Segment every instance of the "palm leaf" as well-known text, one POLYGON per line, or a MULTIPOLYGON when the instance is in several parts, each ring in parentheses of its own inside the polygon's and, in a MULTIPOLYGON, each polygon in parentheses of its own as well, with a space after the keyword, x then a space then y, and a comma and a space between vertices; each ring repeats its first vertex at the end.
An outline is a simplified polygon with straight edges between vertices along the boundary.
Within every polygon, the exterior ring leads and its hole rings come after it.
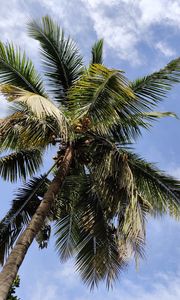
POLYGON ((154 111, 150 112, 147 112, 142 114, 142 116, 148 119, 148 118, 151 119, 158 119, 164 117, 176 117, 174 118, 178 119, 178 117, 175 113, 171 112, 163 112, 154 111))
POLYGON ((93 45, 91 53, 92 55, 91 63, 94 64, 102 64, 103 62, 103 39, 98 40, 94 45, 93 45))
MULTIPOLYGON (((98 132, 107 134, 112 126, 120 122, 119 111, 125 117, 128 111, 125 110, 125 104, 130 101, 134 96, 132 92, 128 87, 125 78, 120 71, 116 70, 111 70, 99 64, 94 64, 96 65, 91 65, 89 69, 73 87, 71 88, 68 96, 70 104, 70 110, 73 120, 73 122, 76 131, 80 126, 82 131, 86 131, 90 128, 98 132)), ((136 109, 133 105, 131 108, 136 109)))
POLYGON ((54 103, 47 98, 44 97, 38 94, 33 93, 14 86, 12 85, 2 85, 0 88, 1 92, 9 98, 9 101, 13 101, 13 103, 18 104, 22 104, 26 105, 28 109, 30 109, 35 116, 40 119, 43 119, 49 116, 54 118, 58 122, 61 127, 64 127, 64 131, 66 129, 65 127, 67 126, 66 122, 65 117, 61 111, 61 110, 56 107, 54 103))
POLYGON ((138 100, 139 100, 145 104, 154 106, 155 105, 156 105, 158 101, 163 100, 164 97, 168 91, 172 88, 173 84, 178 83, 180 82, 180 58, 177 58, 169 63, 167 66, 159 71, 152 74, 148 76, 143 77, 136 80, 130 84, 131 89, 133 90, 138 100))
POLYGON ((84 187, 84 191, 82 194, 80 203, 82 211, 81 222, 81 239, 78 245, 79 250, 76 259, 76 267, 85 283, 92 288, 98 285, 100 281, 105 280, 108 288, 112 285, 117 278, 119 273, 126 265, 126 257, 125 253, 120 252, 119 244, 119 240, 114 231, 113 219, 107 219, 108 211, 103 200, 96 191, 96 186, 94 181, 88 176, 84 187))
POLYGON ((29 222, 36 210, 39 205, 44 194, 47 188, 49 181, 43 176, 35 177, 18 190, 15 198, 12 202, 11 208, 4 218, 0 221, 0 264, 3 264, 6 258, 14 244, 19 235, 24 228, 29 222), (27 198, 29 200, 27 203, 27 198))
POLYGON ((33 175, 39 168, 42 163, 42 154, 39 150, 35 149, 31 150, 29 150, 11 153, 11 154, 4 156, 0 158, 0 175, 4 180, 8 180, 12 182, 17 181, 18 177, 26 179, 28 175, 29 176, 33 175))
POLYGON ((42 61, 43 63, 46 78, 48 79, 50 90, 55 98, 57 100, 61 103, 66 103, 65 97, 66 93, 69 88, 79 77, 82 71, 82 59, 74 43, 70 38, 65 39, 64 32, 60 28, 50 17, 46 16, 39 22, 35 20, 29 23, 28 28, 29 35, 39 41, 41 46, 42 61))
POLYGON ((65 186, 61 192, 59 201, 61 201, 61 213, 59 214, 59 218, 56 224, 56 247, 62 260, 63 260, 75 255, 76 261, 76 268, 79 271, 84 282, 92 288, 102 280, 106 280, 108 288, 116 278, 118 273, 124 266, 126 257, 119 252, 119 243, 117 242, 111 226, 105 217, 106 212, 103 212, 102 204, 94 189, 94 185, 89 176, 84 174, 79 176, 70 175, 68 179, 65 182, 65 186))
POLYGON ((25 53, 21 53, 19 49, 14 47, 13 44, 8 44, 4 45, 1 41, 0 44, 0 84, 10 84, 27 90, 34 93, 38 94, 42 96, 45 96, 45 92, 43 86, 42 81, 40 77, 36 72, 34 67, 32 63, 29 59, 26 58, 25 53))
POLYGON ((151 213, 156 215, 164 213, 168 213, 179 220, 180 214, 180 199, 179 188, 180 182, 171 176, 165 175, 165 173, 157 169, 154 165, 147 162, 136 155, 128 152, 128 158, 130 167, 134 175, 138 192, 142 199, 144 199, 149 202, 152 208, 151 213))
POLYGON ((1 150, 10 149, 16 150, 23 149, 28 149, 34 147, 39 147, 42 149, 52 142, 52 137, 54 136, 63 140, 67 141, 67 126, 66 120, 60 112, 58 114, 58 109, 54 106, 52 110, 50 110, 49 103, 45 101, 44 105, 39 98, 39 102, 29 103, 29 107, 26 103, 19 101, 15 101, 11 107, 14 113, 8 117, 3 120, 0 124, 0 130, 1 150), (35 112, 34 114, 29 108, 30 105, 35 112), (39 115, 41 118, 40 120, 39 115))

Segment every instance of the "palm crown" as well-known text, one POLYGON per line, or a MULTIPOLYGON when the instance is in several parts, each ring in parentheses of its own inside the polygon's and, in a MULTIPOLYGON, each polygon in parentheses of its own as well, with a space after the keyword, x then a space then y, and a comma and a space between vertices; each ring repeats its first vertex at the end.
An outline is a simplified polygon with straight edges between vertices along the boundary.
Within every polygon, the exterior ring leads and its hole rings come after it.
MULTIPOLYGON (((0 43, 0 91, 11 104, 11 114, 0 122, 0 130, 1 150, 9 153, 0 158, 0 175, 6 180, 15 181, 19 178, 25 179, 36 174, 43 162, 43 152, 52 144, 57 146, 57 155, 51 170, 55 175, 69 144, 73 149, 73 157, 69 171, 59 192, 36 238, 42 248, 46 246, 50 233, 50 222, 55 221, 56 248, 62 261, 75 255, 76 267, 85 282, 92 287, 105 278, 108 288, 133 254, 137 258, 143 256, 145 239, 145 221, 147 216, 167 213, 179 219, 180 197, 179 181, 165 174, 130 150, 129 146, 141 133, 141 128, 149 128, 153 120, 164 116, 175 115, 169 112, 161 113, 153 110, 174 84, 180 81, 180 59, 173 60, 162 70, 132 82, 128 81, 121 70, 106 68, 103 63, 103 41, 100 40, 92 46, 92 58, 88 67, 83 66, 83 61, 76 46, 70 38, 66 38, 59 26, 48 17, 44 17, 40 22, 32 21, 28 26, 29 35, 40 42, 41 58, 44 74, 44 82, 29 59, 11 44, 0 43)), ((10 210, 0 224, 0 259, 2 264, 19 235, 24 229, 35 213, 52 180, 47 177, 49 172, 42 176, 33 177, 19 190, 10 210)))

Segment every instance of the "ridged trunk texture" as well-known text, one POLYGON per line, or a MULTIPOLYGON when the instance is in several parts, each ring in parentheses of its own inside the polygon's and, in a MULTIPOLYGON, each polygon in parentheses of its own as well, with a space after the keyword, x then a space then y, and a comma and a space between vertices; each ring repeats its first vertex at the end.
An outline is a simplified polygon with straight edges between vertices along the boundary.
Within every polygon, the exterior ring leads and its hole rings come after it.
POLYGON ((27 251, 37 234, 43 225, 45 219, 49 212, 55 198, 60 190, 66 175, 68 173, 72 159, 73 151, 71 147, 68 147, 65 153, 63 161, 61 162, 60 166, 56 175, 52 181, 42 201, 29 224, 25 230, 22 234, 18 239, 5 264, 0 274, 0 300, 6 300, 10 288, 12 284, 23 261, 27 251))

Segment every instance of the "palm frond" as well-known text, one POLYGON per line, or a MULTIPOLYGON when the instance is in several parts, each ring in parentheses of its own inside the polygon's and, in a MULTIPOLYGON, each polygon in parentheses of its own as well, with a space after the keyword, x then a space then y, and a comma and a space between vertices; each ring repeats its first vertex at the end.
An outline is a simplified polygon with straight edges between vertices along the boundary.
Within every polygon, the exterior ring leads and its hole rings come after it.
POLYGON ((165 175, 165 173, 157 169, 155 165, 148 163, 144 160, 136 155, 128 152, 128 159, 130 167, 134 175, 138 192, 141 198, 146 200, 150 204, 152 208, 150 212, 155 215, 166 213, 168 213, 175 218, 179 219, 180 215, 180 195, 179 191, 180 181, 175 179, 171 176, 165 175))
POLYGON ((73 41, 69 38, 64 38, 64 32, 54 20, 47 16, 42 18, 40 22, 34 20, 28 24, 28 29, 29 35, 39 41, 41 46, 42 61, 43 63, 46 78, 48 79, 50 91, 52 92, 55 99, 59 101, 60 103, 67 104, 65 97, 68 89, 79 77, 82 71, 82 59, 76 46, 73 41))
POLYGON ((176 117, 174 118, 178 119, 178 117, 175 113, 171 112, 163 112, 154 111, 150 112, 147 112, 142 114, 142 117, 151 119, 157 119, 165 117, 176 117))
POLYGON ((167 213, 177 219, 180 217, 180 197, 179 188, 180 182, 158 170, 154 165, 146 162, 133 153, 122 148, 118 149, 109 143, 101 140, 98 149, 96 141, 96 151, 100 153, 100 155, 97 154, 91 155, 91 161, 88 166, 89 171, 93 179, 96 191, 102 200, 102 205, 106 212, 106 217, 110 220, 114 220, 118 221, 118 226, 115 222, 115 227, 120 238, 126 246, 130 255, 134 254, 136 258, 144 256, 145 235, 146 237, 145 227, 146 217, 149 215, 158 216, 167 213))
POLYGON ((109 128, 118 122, 120 118, 119 113, 120 111, 124 118, 127 113, 125 110, 125 104, 130 101, 130 99, 134 98, 133 92, 129 89, 125 78, 121 72, 117 70, 111 70, 99 64, 95 64, 90 66, 90 67, 87 71, 75 85, 71 88, 68 96, 70 104, 70 110, 72 117, 72 121, 75 127, 75 130, 79 132, 87 131, 88 129, 95 130, 102 133, 109 133, 109 128))
POLYGON ((102 64, 103 62, 103 39, 98 40, 94 45, 93 45, 91 53, 92 55, 91 63, 94 64, 102 64))
POLYGON ((32 175, 38 170, 42 163, 42 154, 39 150, 35 149, 31 150, 29 150, 11 153, 11 154, 1 157, 0 158, 0 176, 5 180, 11 181, 12 182, 17 181, 18 177, 26 179, 27 177, 32 175))
MULTIPOLYGON (((99 182, 99 192, 103 193, 105 198, 110 200, 112 194, 112 200, 114 196, 114 203, 115 207, 113 211, 117 211, 118 200, 118 193, 121 194, 121 188, 126 189, 126 193, 124 197, 126 204, 126 195, 130 195, 134 197, 134 190, 138 193, 139 200, 147 207, 149 207, 149 213, 156 214, 168 213, 178 219, 180 215, 180 199, 179 188, 180 182, 172 177, 167 175, 156 167, 154 164, 147 162, 133 153, 122 148, 122 147, 118 149, 109 143, 101 142, 100 144, 101 150, 104 154, 103 156, 92 156, 92 160, 89 167, 93 175, 93 178, 99 182), (112 187, 114 187, 113 194, 112 191, 112 187), (131 189, 133 185, 133 189, 131 189)), ((114 206, 110 201, 112 207, 114 206)))
POLYGON ((39 176, 41 177, 36 177, 32 178, 29 182, 19 189, 14 200, 12 201, 12 205, 9 211, 4 218, 0 221, 0 264, 3 264, 10 251, 19 235, 29 222, 36 210, 39 205, 44 194, 47 188, 49 181, 43 176, 39 176), (28 198, 30 198, 28 202, 27 201, 28 198))
POLYGON ((79 250, 76 259, 76 267, 85 283, 92 288, 98 285, 100 281, 105 280, 108 288, 113 285, 119 274, 125 266, 127 262, 126 252, 121 253, 119 246, 119 240, 114 230, 113 219, 108 219, 108 210, 102 198, 100 198, 100 194, 96 192, 96 186, 94 181, 88 176, 85 189, 81 196, 81 210, 83 206, 81 221, 81 239, 78 246, 79 250))
POLYGON ((69 258, 73 256, 76 250, 80 237, 80 233, 78 221, 76 214, 78 213, 73 211, 73 207, 71 207, 71 209, 66 216, 65 216, 56 222, 56 237, 57 235, 56 244, 56 248, 62 261, 66 261, 69 258))
POLYGON ((63 187, 64 192, 62 191, 60 196, 61 204, 61 213, 56 224, 56 237, 57 239, 56 246, 61 259, 65 260, 71 256, 75 256, 76 262, 76 269, 79 271, 84 282, 92 288, 102 280, 106 280, 107 286, 109 287, 117 277, 120 270, 124 267, 126 258, 123 254, 119 252, 119 244, 114 235, 110 221, 105 219, 106 211, 104 212, 99 198, 94 189, 94 186, 90 179, 89 175, 85 174, 80 176, 67 176, 69 177, 67 181, 65 181, 65 188, 63 187), (67 192, 68 185, 69 187, 67 192))
POLYGON ((21 53, 20 49, 14 47, 14 45, 9 43, 5 45, 1 42, 0 43, 0 84, 10 84, 24 89, 42 96, 45 96, 45 92, 44 90, 42 81, 40 77, 37 73, 32 63, 28 58, 27 60, 25 53, 21 53))
POLYGON ((62 126, 64 131, 66 130, 67 122, 67 121, 64 115, 59 108, 57 108, 55 104, 50 100, 49 99, 42 96, 17 87, 12 85, 2 85, 0 88, 1 92, 8 97, 10 101, 14 104, 25 105, 36 117, 40 119, 44 119, 47 117, 51 117, 55 119, 61 128, 62 126))
POLYGON ((167 93, 172 87, 175 83, 179 83, 180 81, 180 58, 177 58, 169 63, 166 67, 148 76, 143 77, 136 80, 130 84, 131 89, 133 90, 138 100, 144 103, 145 104, 153 106, 157 105, 157 101, 158 102, 164 98, 167 93))
MULTIPOLYGON (((14 104, 11 108, 13 110, 13 114, 4 119, 0 124, 0 132, 1 150, 12 149, 12 150, 27 149, 35 148, 39 147, 43 149, 53 141, 53 137, 61 138, 63 141, 67 141, 69 131, 68 133, 67 129, 68 125, 65 118, 64 119, 60 112, 55 119, 54 115, 44 116, 40 119, 31 111, 26 103, 19 102, 14 104), (59 122, 61 118, 62 122, 59 122)), ((41 113, 44 107, 44 105, 41 110, 41 103, 39 103, 39 106, 35 104, 35 109, 40 106, 38 113, 41 113)), ((48 112, 48 103, 46 101, 47 108, 48 112)), ((56 114, 56 108, 55 111, 56 114)))

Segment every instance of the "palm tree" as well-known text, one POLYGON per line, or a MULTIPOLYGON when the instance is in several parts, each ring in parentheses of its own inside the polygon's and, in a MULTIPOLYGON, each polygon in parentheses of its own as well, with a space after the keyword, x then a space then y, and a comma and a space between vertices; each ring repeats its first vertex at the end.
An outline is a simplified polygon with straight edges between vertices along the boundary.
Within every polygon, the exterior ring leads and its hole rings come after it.
POLYGON ((153 120, 165 116, 176 116, 169 112, 155 112, 154 109, 174 84, 180 82, 180 58, 174 60, 158 72, 131 82, 126 79, 122 71, 105 67, 103 63, 103 41, 100 40, 92 46, 92 58, 88 67, 83 66, 83 61, 76 46, 70 38, 66 38, 59 26, 48 17, 44 17, 39 21, 33 21, 27 25, 30 36, 39 41, 46 89, 40 76, 29 59, 11 44, 0 43, 0 91, 11 104, 11 114, 0 122, 1 150, 7 154, 0 158, 0 175, 6 180, 15 181, 19 178, 26 180, 31 177, 17 193, 10 210, 0 223, 0 261, 4 266, 0 276, 0 299, 4 300, 31 243, 36 238, 41 248, 46 247, 50 234, 50 222, 55 222, 56 247, 62 261, 74 255, 76 263, 76 268, 80 273, 84 282, 92 287, 104 279, 109 287, 117 277, 119 273, 127 264, 132 255, 137 259, 143 255, 145 239, 145 220, 148 215, 158 216, 167 213, 176 218, 180 217, 180 194, 179 181, 163 173, 154 166, 132 152, 130 146, 141 133, 142 128, 149 128, 153 120), (44 151, 53 145, 57 150, 55 163, 45 175, 37 176, 37 172, 42 164, 44 151))

